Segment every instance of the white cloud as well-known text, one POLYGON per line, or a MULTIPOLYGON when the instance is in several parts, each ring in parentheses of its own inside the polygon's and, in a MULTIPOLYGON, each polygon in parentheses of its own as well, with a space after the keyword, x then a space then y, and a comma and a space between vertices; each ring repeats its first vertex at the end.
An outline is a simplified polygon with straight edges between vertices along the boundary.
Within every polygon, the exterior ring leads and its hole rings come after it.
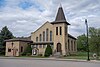
MULTIPOLYGON (((31 32, 35 31, 38 28, 47 21, 54 21, 55 19, 55 15, 56 17, 57 10, 59 6, 59 2, 62 0, 5 0, 5 6, 1 9, 0 10, 0 29, 4 26, 6 25, 14 34, 16 36, 29 36, 31 32), (24 1, 29 3, 33 4, 32 6, 28 7, 26 8, 28 9, 24 9, 18 5, 24 2, 24 1)), ((100 26, 100 5, 99 7, 100 1, 98 0, 64 0, 61 2, 64 9, 64 10, 66 17, 67 21, 71 24, 69 27, 69 33, 70 33, 75 36, 77 36, 83 33, 85 33, 85 28, 84 19, 88 19, 89 26, 97 27, 98 29, 100 26)))

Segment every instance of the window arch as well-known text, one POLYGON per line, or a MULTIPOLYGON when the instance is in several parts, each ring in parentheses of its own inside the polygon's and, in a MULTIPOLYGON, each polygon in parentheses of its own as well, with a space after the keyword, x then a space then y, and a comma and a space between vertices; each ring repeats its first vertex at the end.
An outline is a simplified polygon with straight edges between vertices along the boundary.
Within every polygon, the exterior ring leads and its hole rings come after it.
POLYGON ((62 35, 62 27, 60 27, 60 35, 62 35))
POLYGON ((74 40, 74 51, 76 51, 76 44, 74 40))
POLYGON ((42 40, 42 35, 40 33, 40 43, 42 40))
POLYGON ((58 27, 56 27, 56 35, 58 35, 58 27))
POLYGON ((70 40, 68 38, 68 49, 70 52, 70 40))
POLYGON ((36 37, 36 42, 38 42, 38 37, 36 37))
POLYGON ((21 52, 23 52, 23 46, 21 46, 21 52))
POLYGON ((52 31, 50 31, 50 41, 52 41, 52 31))
POLYGON ((73 41, 71 39, 71 49, 73 52, 73 41))
POLYGON ((46 41, 48 41, 48 34, 49 30, 47 28, 46 30, 46 41))
POLYGON ((45 41, 45 31, 43 31, 43 41, 45 41))

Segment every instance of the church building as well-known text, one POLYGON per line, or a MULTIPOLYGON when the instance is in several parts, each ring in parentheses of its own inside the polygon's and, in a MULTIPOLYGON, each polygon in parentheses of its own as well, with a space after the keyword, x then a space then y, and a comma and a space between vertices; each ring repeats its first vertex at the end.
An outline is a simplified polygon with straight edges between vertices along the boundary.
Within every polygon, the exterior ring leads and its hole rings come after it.
POLYGON ((35 31, 31 33, 30 40, 28 39, 29 40, 25 39, 12 39, 6 40, 6 51, 5 55, 8 56, 20 56, 25 50, 28 44, 29 45, 31 43, 32 52, 32 56, 36 56, 40 55, 44 56, 47 45, 50 45, 52 49, 53 56, 57 54, 59 54, 63 56, 65 55, 74 54, 78 51, 77 50, 76 38, 69 34, 68 33, 68 26, 70 26, 70 22, 69 24, 65 17, 63 10, 64 9, 60 6, 58 9, 57 15, 56 16, 55 21, 51 22, 48 21, 42 25, 42 26, 35 31))
POLYGON ((50 45, 52 47, 52 51, 53 55, 57 54, 66 55, 73 54, 77 52, 77 49, 76 38, 69 34, 68 33, 68 26, 71 24, 66 20, 63 10, 64 9, 60 6, 58 9, 57 15, 56 16, 55 21, 51 22, 48 21, 41 26, 41 27, 34 32, 31 33, 31 39, 33 42, 32 51, 32 55, 37 55, 41 54, 44 55, 46 47, 48 46, 46 45, 50 45))

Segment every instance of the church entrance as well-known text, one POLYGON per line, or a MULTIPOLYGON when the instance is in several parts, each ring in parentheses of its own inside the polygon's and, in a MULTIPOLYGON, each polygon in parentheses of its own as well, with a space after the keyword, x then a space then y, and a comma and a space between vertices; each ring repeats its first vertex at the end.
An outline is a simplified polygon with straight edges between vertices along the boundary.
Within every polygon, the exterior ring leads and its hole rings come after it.
POLYGON ((61 46, 62 48, 61 43, 57 43, 56 50, 54 53, 54 56, 57 57, 61 57, 62 53, 61 46))
POLYGON ((61 52, 60 53, 62 52, 61 47, 61 43, 57 43, 57 52, 61 52))

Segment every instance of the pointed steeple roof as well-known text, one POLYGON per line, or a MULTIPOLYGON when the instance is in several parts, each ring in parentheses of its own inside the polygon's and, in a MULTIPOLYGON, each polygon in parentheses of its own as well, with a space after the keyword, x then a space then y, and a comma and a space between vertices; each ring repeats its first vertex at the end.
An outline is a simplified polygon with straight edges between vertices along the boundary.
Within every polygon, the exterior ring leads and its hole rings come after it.
POLYGON ((54 22, 52 22, 52 24, 59 23, 68 23, 66 24, 70 25, 66 20, 63 10, 62 6, 60 6, 57 13, 56 18, 54 22))
POLYGON ((66 21, 65 14, 64 16, 63 8, 61 7, 59 7, 58 12, 56 16, 55 22, 56 21, 66 21))

